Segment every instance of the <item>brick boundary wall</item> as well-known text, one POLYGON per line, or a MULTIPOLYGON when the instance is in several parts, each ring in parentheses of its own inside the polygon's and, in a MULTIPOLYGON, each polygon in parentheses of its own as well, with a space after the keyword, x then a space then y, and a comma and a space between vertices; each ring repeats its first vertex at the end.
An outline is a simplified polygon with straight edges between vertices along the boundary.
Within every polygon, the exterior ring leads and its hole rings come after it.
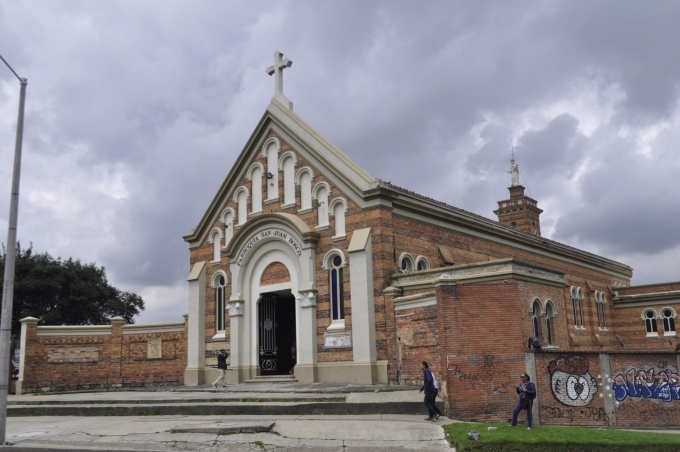
POLYGON ((111 325, 85 326, 37 326, 38 319, 30 317, 22 319, 20 368, 16 394, 84 389, 99 389, 146 386, 179 385, 184 384, 184 372, 187 366, 187 315, 183 322, 158 324, 125 325, 125 320, 120 317, 111 318, 111 325))

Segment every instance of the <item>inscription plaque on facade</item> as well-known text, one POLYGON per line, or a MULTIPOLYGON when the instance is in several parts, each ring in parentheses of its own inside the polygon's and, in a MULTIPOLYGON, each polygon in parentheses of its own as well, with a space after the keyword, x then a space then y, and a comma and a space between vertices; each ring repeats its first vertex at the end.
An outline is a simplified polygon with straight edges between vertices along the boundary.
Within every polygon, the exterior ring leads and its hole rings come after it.
POLYGON ((324 347, 329 348, 337 348, 352 347, 351 334, 343 333, 326 333, 324 339, 324 347))
POLYGON ((52 364, 61 363, 94 363, 98 362, 99 347, 61 347, 59 348, 53 348, 48 350, 47 357, 47 362, 52 364))
POLYGON ((148 339, 148 359, 157 359, 162 358, 162 339, 148 339))

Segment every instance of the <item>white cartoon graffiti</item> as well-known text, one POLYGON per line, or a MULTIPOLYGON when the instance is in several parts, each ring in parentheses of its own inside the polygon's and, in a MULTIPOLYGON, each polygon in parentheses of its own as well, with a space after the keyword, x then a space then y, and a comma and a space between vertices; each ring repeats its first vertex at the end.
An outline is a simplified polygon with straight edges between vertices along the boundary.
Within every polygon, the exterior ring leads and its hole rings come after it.
POLYGON ((598 385, 596 379, 591 376, 589 372, 589 364, 586 358, 579 356, 573 356, 568 358, 562 357, 550 362, 548 367, 551 375, 551 389, 555 398, 565 405, 577 407, 586 406, 590 404, 598 390, 598 385))

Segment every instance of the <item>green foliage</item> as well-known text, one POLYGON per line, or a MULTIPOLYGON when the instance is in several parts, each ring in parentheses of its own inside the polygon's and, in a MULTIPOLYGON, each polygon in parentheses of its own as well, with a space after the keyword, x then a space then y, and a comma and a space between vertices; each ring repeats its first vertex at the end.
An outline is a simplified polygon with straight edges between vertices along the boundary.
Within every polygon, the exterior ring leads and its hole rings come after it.
MULTIPOLYGON (((14 288, 12 334, 18 334, 20 330, 19 319, 30 316, 40 319, 39 325, 87 325, 108 324, 111 317, 118 316, 125 318, 128 323, 134 323, 134 317, 144 310, 144 301, 140 296, 130 292, 119 290, 108 283, 104 267, 98 267, 95 263, 85 264, 71 258, 63 261, 46 253, 35 254, 32 247, 23 250, 18 243, 15 273, 15 284, 14 288)), ((3 282, 6 252, 4 246, 0 254, 0 286, 3 282)))
POLYGON ((504 423, 488 424, 464 423, 455 423, 444 426, 447 437, 459 452, 536 452, 540 451, 575 452, 591 452, 638 451, 642 448, 659 452, 679 451, 680 437, 675 434, 669 434, 580 427, 538 426, 529 430, 521 424, 513 428, 504 423), (467 433, 473 429, 480 433, 479 441, 468 440, 467 433), (489 431, 487 427, 496 427, 497 430, 489 431))

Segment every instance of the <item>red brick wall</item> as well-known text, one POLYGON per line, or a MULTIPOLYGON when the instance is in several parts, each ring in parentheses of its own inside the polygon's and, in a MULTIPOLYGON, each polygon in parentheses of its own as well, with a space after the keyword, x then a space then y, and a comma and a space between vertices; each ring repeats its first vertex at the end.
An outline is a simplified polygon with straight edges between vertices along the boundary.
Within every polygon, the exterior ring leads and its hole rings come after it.
POLYGON ((460 285, 442 285, 437 288, 437 305, 441 356, 440 361, 445 376, 450 414, 453 418, 471 421, 507 421, 516 401, 514 386, 520 373, 525 370, 523 340, 525 336, 522 303, 520 297, 520 282, 508 280, 495 282, 460 285), (514 312, 519 315, 507 315, 514 312))
POLYGON ((37 328, 35 324, 27 324, 26 348, 20 352, 24 354, 24 375, 22 385, 22 392, 55 391, 95 388, 147 386, 183 384, 185 371, 187 364, 187 327, 185 321, 184 332, 143 333, 137 334, 122 334, 122 324, 113 324, 109 335, 36 336, 37 328), (67 359, 62 362, 48 362, 48 358, 56 352, 70 355, 81 350, 96 350, 97 359, 93 362, 76 362, 72 359, 67 359), (148 359, 148 339, 161 339, 162 347, 161 358, 148 359))
POLYGON ((657 325, 657 335, 647 336, 646 326, 645 322, 642 318, 642 313, 648 309, 653 309, 659 315, 664 308, 670 308, 674 309, 676 313, 680 311, 680 303, 676 302, 659 301, 658 304, 646 304, 643 306, 639 306, 616 308, 613 312, 611 329, 616 335, 625 345, 625 350, 668 351, 673 352, 678 343, 677 330, 680 326, 679 320, 675 318, 676 335, 665 335, 663 320, 659 318, 654 320, 657 325))
POLYGON ((263 273, 261 277, 260 285, 262 286, 287 282, 291 280, 288 270, 285 265, 279 262, 274 262, 267 266, 263 273))
POLYGON ((397 384, 423 384, 423 374, 421 370, 421 361, 427 361, 432 372, 439 378, 441 374, 439 359, 440 352, 437 338, 438 334, 437 313, 436 305, 395 311, 395 317, 397 336, 396 374, 393 379, 397 384))

